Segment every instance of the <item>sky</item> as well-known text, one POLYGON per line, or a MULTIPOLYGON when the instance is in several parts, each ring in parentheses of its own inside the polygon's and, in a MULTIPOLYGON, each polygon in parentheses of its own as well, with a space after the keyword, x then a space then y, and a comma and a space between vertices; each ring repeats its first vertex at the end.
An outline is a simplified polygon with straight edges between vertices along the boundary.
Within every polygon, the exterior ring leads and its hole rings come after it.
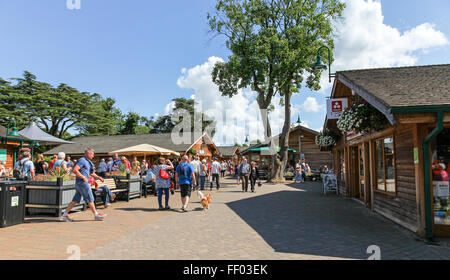
MULTIPOLYGON (((219 144, 231 145, 244 142, 247 134, 251 140, 263 139, 262 128, 254 92, 247 90, 232 98, 222 97, 209 76, 216 61, 226 61, 230 54, 225 45, 225 38, 213 36, 209 31, 206 14, 214 11, 215 0, 173 0, 159 1, 137 0, 130 1, 112 0, 80 0, 80 9, 68 9, 67 0, 0 0, 0 78, 20 77, 25 69, 37 76, 38 80, 54 84, 65 83, 80 90, 114 98, 117 106, 125 113, 132 111, 148 117, 166 114, 172 109, 171 100, 176 97, 195 98, 202 111, 218 119, 228 119, 226 123, 218 123, 218 132, 214 139, 219 144)), ((347 5, 343 20, 333 23, 335 38, 334 62, 331 71, 382 67, 388 67, 450 63, 450 0, 421 1, 417 0, 345 0, 347 5)), ((304 88, 292 98, 292 121, 296 122, 299 115, 303 125, 315 130, 322 128, 326 112, 326 97, 330 95, 331 85, 325 72, 320 92, 312 92, 304 88)), ((274 98, 275 110, 270 113, 271 125, 274 133, 280 132, 284 119, 283 109, 279 104, 279 98, 274 98)))

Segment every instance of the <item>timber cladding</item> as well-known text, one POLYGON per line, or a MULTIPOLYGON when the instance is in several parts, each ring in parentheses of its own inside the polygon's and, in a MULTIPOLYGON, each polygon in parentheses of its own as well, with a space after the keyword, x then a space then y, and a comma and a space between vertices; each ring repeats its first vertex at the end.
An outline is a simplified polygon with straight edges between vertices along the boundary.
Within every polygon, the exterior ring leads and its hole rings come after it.
POLYGON ((418 211, 416 201, 416 194, 415 171, 413 150, 414 148, 414 134, 412 126, 401 130, 397 129, 394 134, 395 144, 395 167, 396 189, 396 194, 393 196, 377 192, 374 193, 374 211, 375 211, 413 231, 416 232, 418 228, 418 211))

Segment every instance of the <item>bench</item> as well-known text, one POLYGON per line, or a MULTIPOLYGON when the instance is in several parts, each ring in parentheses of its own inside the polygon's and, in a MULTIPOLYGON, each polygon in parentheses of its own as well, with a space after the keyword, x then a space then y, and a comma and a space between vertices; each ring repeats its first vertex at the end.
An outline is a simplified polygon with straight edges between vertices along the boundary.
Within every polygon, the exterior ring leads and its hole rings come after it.
POLYGON ((126 196, 125 198, 128 203, 131 198, 138 198, 142 197, 143 192, 142 190, 143 182, 142 178, 138 177, 137 178, 121 179, 115 179, 116 185, 118 189, 125 189, 126 191, 126 196))
MULTIPOLYGON (((96 180, 96 182, 99 187, 99 188, 103 186, 107 186, 114 195, 115 193, 117 197, 119 193, 124 193, 124 194, 128 192, 128 189, 124 188, 118 188, 115 179, 111 178, 112 179, 104 179, 104 182, 99 181, 101 180, 96 180)), ((95 200, 97 203, 97 198, 101 198, 101 200, 104 204, 105 202, 105 193, 101 192, 99 192, 94 188, 93 187, 93 192, 95 200)))
MULTIPOLYGON (((157 194, 155 186, 155 182, 153 181, 147 182, 149 183, 142 182, 142 189, 144 197, 147 198, 147 195, 150 193, 152 193, 155 197, 157 194)), ((143 179, 145 178, 144 176, 143 179)))
POLYGON ((268 171, 264 169, 260 169, 262 170, 258 170, 258 175, 259 179, 266 180, 268 180, 268 171))

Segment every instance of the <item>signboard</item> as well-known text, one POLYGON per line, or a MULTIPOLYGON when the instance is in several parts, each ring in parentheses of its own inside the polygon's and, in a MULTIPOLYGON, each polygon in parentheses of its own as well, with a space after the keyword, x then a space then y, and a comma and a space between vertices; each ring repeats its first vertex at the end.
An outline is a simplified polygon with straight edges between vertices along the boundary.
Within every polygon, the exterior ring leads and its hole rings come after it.
POLYGON ((0 149, 0 161, 7 161, 7 150, 5 149, 0 149))
POLYGON ((330 119, 338 119, 348 106, 348 100, 345 98, 341 98, 339 99, 328 99, 327 102, 327 118, 330 119))
POLYGON ((349 141, 358 137, 361 136, 361 133, 357 132, 348 132, 346 135, 346 140, 349 141))
POLYGON ((414 150, 414 164, 419 164, 419 148, 415 147, 414 150))
POLYGON ((338 189, 337 176, 336 174, 323 174, 323 193, 325 194, 328 192, 334 192, 338 193, 338 189))
POLYGON ((434 196, 441 197, 449 197, 450 195, 449 182, 447 181, 433 181, 433 188, 434 196))

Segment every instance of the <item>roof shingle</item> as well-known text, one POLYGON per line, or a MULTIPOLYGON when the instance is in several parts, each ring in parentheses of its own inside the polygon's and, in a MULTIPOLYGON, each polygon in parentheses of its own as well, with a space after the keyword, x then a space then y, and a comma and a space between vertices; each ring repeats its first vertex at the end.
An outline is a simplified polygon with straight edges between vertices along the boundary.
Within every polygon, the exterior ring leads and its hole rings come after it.
POLYGON ((450 105, 450 64, 444 65, 437 65, 408 67, 386 68, 358 70, 344 71, 337 71, 338 80, 341 77, 355 85, 363 89, 388 107, 423 106, 450 105))

